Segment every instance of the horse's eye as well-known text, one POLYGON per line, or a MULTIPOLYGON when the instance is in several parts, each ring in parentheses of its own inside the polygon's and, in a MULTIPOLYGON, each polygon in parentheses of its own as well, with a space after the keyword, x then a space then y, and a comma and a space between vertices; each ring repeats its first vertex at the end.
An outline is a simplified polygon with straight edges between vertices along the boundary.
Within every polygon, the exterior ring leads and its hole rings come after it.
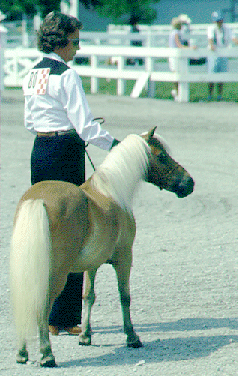
POLYGON ((161 152, 159 155, 159 161, 164 164, 166 163, 167 159, 167 157, 165 153, 161 152))

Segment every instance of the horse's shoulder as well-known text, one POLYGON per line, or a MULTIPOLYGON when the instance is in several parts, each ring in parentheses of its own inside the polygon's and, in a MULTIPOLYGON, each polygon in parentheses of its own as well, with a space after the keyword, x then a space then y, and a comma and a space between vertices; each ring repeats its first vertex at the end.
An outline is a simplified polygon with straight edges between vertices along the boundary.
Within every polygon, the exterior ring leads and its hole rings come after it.
POLYGON ((93 187, 90 183, 90 180, 88 180, 80 187, 86 195, 89 201, 89 207, 91 204, 92 210, 96 210, 95 209, 101 213, 110 223, 113 223, 118 226, 123 232, 123 229, 128 232, 129 231, 134 238, 136 225, 133 213, 127 211, 121 208, 121 206, 112 198, 104 195, 93 187))

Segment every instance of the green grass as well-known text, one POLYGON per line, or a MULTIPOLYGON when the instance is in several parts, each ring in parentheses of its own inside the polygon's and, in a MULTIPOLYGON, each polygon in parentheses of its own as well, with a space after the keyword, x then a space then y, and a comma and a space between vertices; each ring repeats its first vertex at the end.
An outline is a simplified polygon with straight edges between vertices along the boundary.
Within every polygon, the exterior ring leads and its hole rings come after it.
MULTIPOLYGON (((208 95, 207 83, 190 83, 190 102, 196 102, 206 100, 208 95)), ((155 98, 162 99, 173 99, 171 92, 174 83, 162 82, 157 82, 155 86, 155 98)), ((225 101, 238 102, 238 83, 225 83, 224 85, 223 96, 225 101)), ((112 80, 100 79, 99 84, 99 93, 102 94, 113 95, 117 95, 117 84, 116 80, 112 80)), ((91 91, 90 77, 82 77, 83 85, 86 94, 90 93, 91 91)), ((129 96, 133 88, 135 81, 133 80, 129 80, 126 82, 125 95, 129 96)), ((147 97, 147 91, 144 89, 142 92, 141 97, 147 97)), ((214 100, 216 100, 216 89, 214 92, 214 100)))

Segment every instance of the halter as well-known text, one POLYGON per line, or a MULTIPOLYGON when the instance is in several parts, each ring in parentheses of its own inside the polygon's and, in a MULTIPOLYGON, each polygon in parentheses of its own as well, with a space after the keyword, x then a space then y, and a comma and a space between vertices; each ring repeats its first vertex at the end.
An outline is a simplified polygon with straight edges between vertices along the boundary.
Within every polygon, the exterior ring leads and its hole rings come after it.
MULTIPOLYGON (((175 165, 170 168, 169 171, 164 174, 163 175, 162 180, 161 178, 161 183, 158 185, 160 189, 161 190, 166 189, 166 185, 165 182, 166 178, 167 178, 171 175, 172 175, 175 170, 179 167, 181 166, 176 162, 174 160, 175 164, 175 165)), ((149 175, 150 168, 149 167, 148 174, 149 175)))
POLYGON ((160 190, 162 190, 166 188, 166 186, 167 185, 163 184, 164 180, 170 176, 170 174, 171 176, 173 172, 177 169, 177 165, 175 165, 175 166, 168 171, 168 172, 163 175, 162 181, 160 185, 159 186, 160 190))

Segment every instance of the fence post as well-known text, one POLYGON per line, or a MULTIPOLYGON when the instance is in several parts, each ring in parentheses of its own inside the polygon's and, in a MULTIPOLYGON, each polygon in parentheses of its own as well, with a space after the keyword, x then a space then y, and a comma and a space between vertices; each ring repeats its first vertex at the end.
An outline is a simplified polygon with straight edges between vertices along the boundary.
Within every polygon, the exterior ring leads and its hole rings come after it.
MULTIPOLYGON (((95 77, 96 76, 91 76, 91 93, 94 94, 98 93, 99 89, 99 78, 95 77)), ((97 65, 98 57, 96 55, 92 55, 91 58, 91 64, 92 68, 96 70, 97 69, 97 65)))
POLYGON ((153 59, 151 57, 147 57, 145 60, 145 69, 149 76, 147 85, 148 97, 149 97, 153 98, 155 95, 155 82, 150 79, 151 72, 153 72, 153 59))
POLYGON ((26 14, 23 14, 22 17, 22 46, 26 48, 29 47, 29 34, 27 30, 28 25, 27 22, 28 20, 26 14))
POLYGON ((4 27, 0 25, 0 101, 1 99, 1 92, 3 91, 4 87, 4 63, 5 61, 4 56, 4 52, 6 45, 7 33, 7 29, 4 27))
POLYGON ((190 98, 190 86, 188 82, 187 81, 183 81, 183 76, 187 76, 186 75, 188 72, 188 60, 190 60, 186 57, 180 57, 179 55, 178 63, 179 71, 178 71, 180 78, 179 82, 178 83, 178 102, 189 102, 190 98))
MULTIPOLYGON (((117 95, 119 96, 123 96, 125 92, 125 83, 126 81, 124 79, 118 78, 117 83, 117 95)), ((117 58, 118 64, 118 72, 121 72, 123 70, 125 63, 125 58, 122 56, 121 56, 117 58)))

